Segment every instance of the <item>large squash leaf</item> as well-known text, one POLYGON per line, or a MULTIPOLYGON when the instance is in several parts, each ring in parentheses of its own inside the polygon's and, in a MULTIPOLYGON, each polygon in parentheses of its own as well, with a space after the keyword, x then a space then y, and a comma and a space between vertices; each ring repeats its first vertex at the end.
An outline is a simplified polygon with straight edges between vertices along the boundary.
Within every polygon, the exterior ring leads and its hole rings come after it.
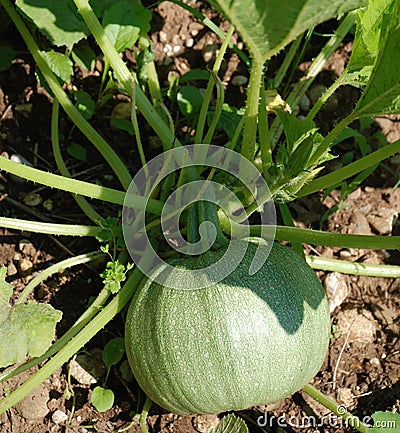
POLYGON ((252 56, 265 61, 274 55, 285 46, 306 30, 320 23, 340 15, 350 10, 358 8, 367 4, 367 0, 213 0, 210 2, 222 11, 239 32, 246 44, 252 56))
MULTIPOLYGON (((398 71, 400 70, 400 4, 398 0, 385 1, 383 0, 376 0, 382 8, 376 9, 374 15, 370 18, 367 14, 360 20, 360 24, 365 26, 366 32, 368 23, 372 24, 368 37, 364 39, 364 45, 360 43, 356 48, 362 52, 357 55, 356 59, 350 61, 350 67, 355 69, 357 65, 362 66, 361 61, 355 61, 364 54, 365 56, 365 66, 368 67, 368 62, 372 64, 370 75, 367 86, 355 109, 355 114, 359 117, 374 116, 382 114, 400 114, 400 76, 398 71), (380 24, 377 29, 373 23, 373 20, 380 24)), ((376 2, 372 2, 368 11, 374 12, 372 4, 376 2)))
POLYGON ((5 281, 6 269, 3 265, 0 270, 0 367, 5 367, 12 364, 23 361, 28 356, 39 356, 43 354, 49 346, 54 337, 56 323, 60 321, 62 316, 61 311, 55 310, 51 305, 29 302, 26 304, 17 304, 12 307, 9 306, 9 300, 12 294, 12 288, 10 284, 5 281))
POLYGON ((56 46, 71 46, 87 36, 90 32, 82 18, 81 18, 73 1, 59 0, 37 0, 33 1, 23 0, 16 0, 16 5, 25 16, 32 21, 43 34, 56 46))

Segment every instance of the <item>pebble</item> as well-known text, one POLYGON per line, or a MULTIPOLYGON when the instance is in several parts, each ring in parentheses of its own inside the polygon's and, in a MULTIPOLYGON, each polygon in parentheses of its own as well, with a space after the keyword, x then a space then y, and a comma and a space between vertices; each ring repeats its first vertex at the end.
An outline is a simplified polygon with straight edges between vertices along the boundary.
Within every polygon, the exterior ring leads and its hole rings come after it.
POLYGON ((378 358, 374 357, 373 359, 372 357, 369 361, 372 366, 378 367, 382 364, 380 364, 380 360, 378 358))
POLYGON ((359 345, 366 345, 374 341, 377 328, 377 324, 370 311, 366 310, 359 312, 355 309, 341 311, 338 315, 337 319, 338 330, 341 335, 348 338, 348 343, 356 343, 359 345))
POLYGON ((185 41, 185 45, 188 49, 189 48, 193 47, 194 43, 194 39, 192 38, 187 38, 185 41))
POLYGON ((371 235, 371 231, 369 223, 366 216, 361 213, 360 211, 355 211, 350 220, 351 226, 349 232, 349 233, 363 235, 371 235))
POLYGON ((329 304, 330 313, 333 313, 334 310, 342 304, 349 295, 349 290, 346 278, 343 274, 337 272, 333 272, 328 274, 324 280, 324 285, 327 293, 329 304))
POLYGON ((47 404, 49 400, 49 390, 42 384, 24 398, 20 402, 16 403, 15 408, 19 415, 28 420, 33 420, 42 418, 46 416, 49 412, 47 404))
POLYGON ((56 410, 52 415, 52 421, 56 424, 60 424, 68 420, 68 415, 64 412, 60 410, 56 410))
POLYGON ((43 200, 39 193, 29 192, 23 199, 23 203, 27 205, 28 206, 33 207, 37 206, 42 203, 43 200))
POLYGON ((204 414, 206 415, 199 415, 193 419, 193 425, 196 430, 201 433, 211 433, 219 423, 220 421, 219 417, 216 415, 204 414))
POLYGON ((159 41, 163 43, 166 43, 168 39, 167 33, 162 30, 159 33, 159 41))
POLYGON ((299 104, 302 111, 307 112, 309 111, 310 107, 311 104, 310 99, 307 95, 303 94, 301 98, 299 104))
POLYGON ((241 75, 237 75, 233 77, 231 81, 232 85, 236 86, 238 87, 243 85, 247 83, 248 81, 248 77, 241 75))
POLYGON ((51 212, 53 209, 53 201, 52 199, 48 199, 43 202, 43 207, 46 211, 51 212))
POLYGON ((21 276, 25 277, 30 274, 33 268, 33 264, 29 259, 23 258, 18 263, 20 274, 21 272, 21 276))
POLYGON ((389 208, 382 208, 377 211, 368 214, 367 219, 372 228, 378 233, 382 235, 387 235, 391 234, 393 226, 396 222, 398 217, 398 212, 393 209, 389 208))
POLYGON ((217 45, 215 44, 208 44, 204 46, 202 51, 202 55, 205 62, 208 63, 212 61, 216 58, 217 52, 217 45))
POLYGON ((105 375, 107 370, 103 362, 102 357, 102 349, 94 349, 90 350, 89 354, 83 353, 77 355, 76 358, 70 361, 70 373, 72 377, 80 383, 86 385, 91 385, 97 383, 99 379, 105 375))

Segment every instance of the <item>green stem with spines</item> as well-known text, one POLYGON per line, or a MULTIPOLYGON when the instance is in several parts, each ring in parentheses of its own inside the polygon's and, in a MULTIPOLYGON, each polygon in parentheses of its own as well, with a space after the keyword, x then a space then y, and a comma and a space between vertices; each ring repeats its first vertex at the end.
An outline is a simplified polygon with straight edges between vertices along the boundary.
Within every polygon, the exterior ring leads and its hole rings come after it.
POLYGON ((304 392, 331 411, 336 415, 346 421, 348 425, 356 429, 361 433, 368 433, 369 429, 365 425, 361 423, 360 419, 354 415, 348 412, 343 414, 339 409, 340 405, 339 405, 333 400, 328 397, 323 393, 311 385, 309 384, 304 386, 302 390, 304 392))
POLYGON ((326 102, 340 86, 344 84, 344 81, 343 81, 340 76, 320 97, 316 102, 306 117, 305 121, 313 120, 316 115, 326 102))
POLYGON ((60 270, 87 263, 94 260, 104 257, 104 253, 97 251, 91 253, 87 253, 72 257, 52 265, 42 271, 27 284, 15 303, 16 304, 20 304, 24 302, 30 294, 39 284, 50 276, 60 271, 60 270))
POLYGON ((74 123, 102 155, 109 164, 125 189, 128 188, 132 178, 126 167, 122 162, 115 152, 104 139, 86 120, 81 114, 68 97, 62 88, 57 78, 51 70, 38 46, 29 31, 27 27, 9 0, 0 0, 22 37, 35 61, 45 78, 49 86, 66 113, 74 123))
MULTIPOLYGON (((333 233, 296 227, 276 226, 275 239, 280 241, 299 242, 314 245, 318 245, 343 248, 372 249, 400 249, 400 236, 382 236, 364 235, 333 233)), ((221 227, 224 233, 230 235, 232 231, 238 236, 247 231, 240 225, 229 220, 227 216, 220 212, 218 214, 221 227)), ((251 225, 250 230, 251 236, 261 236, 262 228, 260 225, 251 225)))
MULTIPOLYGON (((57 167, 60 172, 62 176, 70 178, 72 177, 63 159, 61 152, 59 140, 59 130, 58 126, 59 120, 59 101, 55 98, 53 102, 51 118, 51 138, 53 153, 56 163, 57 167)), ((74 199, 78 205, 88 218, 97 224, 103 220, 102 216, 98 214, 85 198, 79 195, 73 195, 74 199)))
POLYGON ((400 152, 400 139, 395 142, 385 146, 331 173, 313 180, 308 184, 303 187, 297 195, 299 198, 330 187, 348 178, 353 176, 395 154, 400 152))
POLYGON ((96 226, 91 226, 67 224, 40 222, 16 218, 0 217, 0 227, 16 230, 46 234, 50 235, 79 236, 97 236, 103 228, 96 226))
POLYGON ((254 58, 250 75, 248 91, 246 103, 245 121, 244 125, 242 146, 241 151, 242 156, 253 162, 254 157, 257 133, 257 120, 259 111, 260 89, 261 81, 263 77, 264 62, 258 58, 254 58))
POLYGON ((4 412, 21 400, 65 363, 89 341, 119 313, 131 299, 143 276, 139 269, 135 268, 120 291, 109 303, 106 307, 102 310, 74 337, 57 352, 42 368, 32 375, 21 385, 4 399, 0 400, 0 413, 4 412))
MULTIPOLYGON (((123 205, 126 196, 125 192, 70 178, 50 173, 12 161, 0 156, 0 169, 4 170, 10 173, 28 180, 54 188, 80 195, 116 204, 123 205)), ((151 213, 161 214, 163 204, 161 201, 149 198, 147 201, 144 197, 131 194, 129 194, 130 206, 139 209, 145 209, 151 213)))
POLYGON ((400 266, 390 265, 383 265, 354 262, 336 259, 332 259, 316 256, 306 256, 306 261, 313 269, 317 269, 325 271, 329 271, 361 276, 396 278, 400 278, 400 266))

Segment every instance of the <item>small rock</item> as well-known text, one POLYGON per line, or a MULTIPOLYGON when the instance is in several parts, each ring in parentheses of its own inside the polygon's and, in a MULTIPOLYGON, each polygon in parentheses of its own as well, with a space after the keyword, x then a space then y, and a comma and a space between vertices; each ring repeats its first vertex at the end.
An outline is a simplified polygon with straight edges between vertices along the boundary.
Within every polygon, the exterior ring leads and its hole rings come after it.
POLYGON ((33 391, 22 400, 15 405, 15 408, 19 414, 19 415, 28 420, 33 420, 42 418, 46 416, 49 412, 47 404, 49 400, 49 390, 42 384, 33 391))
POLYGON ((346 278, 343 274, 336 272, 332 272, 326 276, 324 282, 325 290, 326 288, 329 303, 330 313, 331 313, 339 306, 345 301, 349 294, 349 290, 346 278))
POLYGON ((71 360, 70 365, 70 375, 80 383, 86 385, 90 385, 96 383, 99 379, 105 375, 107 370, 103 362, 102 357, 102 350, 94 348, 88 353, 90 354, 82 353, 77 355, 75 359, 71 360))
POLYGON ((377 328, 377 324, 370 311, 366 310, 359 312, 355 309, 348 310, 342 311, 338 314, 337 320, 338 330, 343 337, 347 338, 348 343, 356 343, 359 345, 366 345, 374 341, 377 328))
POLYGON ((398 213, 396 210, 389 208, 382 208, 377 211, 368 214, 367 219, 373 230, 382 235, 387 235, 391 234, 393 226, 396 222, 398 217, 398 213))
POLYGON ((309 98, 308 96, 304 94, 301 98, 299 104, 302 111, 307 112, 309 111, 311 103, 309 98))
POLYGON ((29 277, 32 272, 33 268, 33 264, 29 259, 23 258, 19 261, 18 266, 19 264, 19 270, 22 277, 29 277))
POLYGON ((374 357, 375 358, 371 358, 369 361, 371 365, 376 367, 380 367, 381 363, 380 365, 380 360, 378 358, 374 357))
POLYGON ((180 45, 174 45, 173 48, 173 52, 176 54, 182 49, 180 45))
POLYGON ((247 83, 248 81, 248 77, 241 75, 237 75, 233 77, 231 81, 232 85, 236 86, 238 87, 243 85, 247 83))
POLYGON ((194 43, 194 39, 192 38, 187 38, 185 41, 185 45, 188 49, 189 48, 193 47, 194 43))
POLYGON ((162 30, 159 33, 158 38, 159 36, 159 41, 163 43, 166 43, 168 39, 167 33, 162 30))
POLYGON ((351 225, 349 229, 349 233, 355 234, 366 235, 372 235, 369 223, 366 217, 359 211, 355 211, 350 220, 351 225))
POLYGON ((210 432, 219 424, 220 420, 218 416, 214 414, 213 415, 207 414, 203 415, 200 415, 196 416, 193 420, 193 425, 196 430, 200 433, 208 433, 210 432))
POLYGON ((68 420, 68 415, 64 412, 60 410, 56 410, 52 415, 52 421, 56 424, 60 424, 68 420))
POLYGON ((38 193, 30 192, 23 198, 23 203, 27 205, 28 206, 33 207, 37 206, 42 203, 43 199, 42 198, 38 193))
POLYGON ((46 211, 51 212, 53 209, 53 201, 52 199, 48 199, 43 202, 43 207, 46 211))
POLYGON ((7 266, 7 275, 10 276, 16 275, 18 272, 17 268, 16 267, 13 262, 10 262, 7 266))
POLYGON ((355 397, 351 390, 348 388, 338 388, 337 393, 337 399, 340 404, 338 408, 337 408, 341 415, 343 415, 355 405, 355 397))
POLYGON ((202 54, 203 58, 206 63, 209 63, 215 60, 217 53, 217 49, 218 49, 217 45, 212 43, 213 44, 208 44, 203 47, 202 54))

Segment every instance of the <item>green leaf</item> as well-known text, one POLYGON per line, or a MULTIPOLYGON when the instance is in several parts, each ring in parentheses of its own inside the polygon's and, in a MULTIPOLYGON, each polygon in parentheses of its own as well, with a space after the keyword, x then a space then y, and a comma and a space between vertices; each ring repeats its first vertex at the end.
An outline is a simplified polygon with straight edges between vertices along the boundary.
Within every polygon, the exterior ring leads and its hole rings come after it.
POLYGON ((371 415, 374 421, 374 427, 368 431, 371 433, 400 433, 400 413, 385 412, 379 411, 371 415))
POLYGON ((124 0, 116 2, 108 9, 104 13, 103 20, 103 24, 106 33, 112 43, 118 52, 123 52, 124 50, 133 46, 141 33, 147 33, 150 29, 151 12, 139 4, 133 5, 129 2, 124 0))
POLYGON ((86 160, 87 154, 86 148, 81 145, 77 143, 73 142, 66 149, 68 154, 79 161, 83 161, 86 160))
POLYGON ((71 47, 76 43, 87 36, 90 32, 77 10, 72 0, 37 0, 33 1, 25 0, 16 0, 16 5, 29 20, 49 39, 51 43, 57 46, 66 46, 71 47))
POLYGON ((239 418, 232 414, 227 414, 229 415, 224 416, 216 428, 212 429, 210 433, 247 433, 249 432, 248 428, 243 419, 239 418))
POLYGON ((77 91, 74 96, 75 96, 75 105, 81 113, 86 120, 88 120, 93 116, 95 109, 95 103, 90 94, 84 91, 77 91))
POLYGON ((366 4, 366 0, 212 0, 211 3, 219 7, 241 35, 253 57, 263 62, 276 54, 285 46, 306 30, 318 24, 340 15, 350 10, 358 8, 366 4))
POLYGON ((376 57, 369 81, 355 109, 354 114, 358 117, 374 116, 384 114, 400 114, 400 76, 398 72, 400 69, 400 3, 396 0, 392 0, 386 7, 382 15, 380 35, 378 49, 378 54, 376 57))
POLYGON ((367 71, 371 72, 378 54, 380 34, 381 34, 382 23, 387 6, 394 0, 375 0, 370 2, 365 10, 360 10, 357 15, 357 21, 356 32, 350 60, 347 66, 346 72, 356 75, 361 74, 365 75, 367 71))
POLYGON ((91 401, 92 405, 96 408, 96 410, 100 412, 104 412, 108 410, 113 406, 114 400, 114 394, 112 390, 106 389, 98 386, 94 388, 94 389, 91 395, 91 401))
POLYGON ((105 364, 107 368, 109 368, 114 365, 121 361, 124 355, 125 351, 125 340, 121 337, 116 337, 118 338, 111 339, 105 346, 103 350, 102 357, 105 364))
POLYGON ((0 43, 0 72, 2 72, 6 70, 10 67, 18 52, 12 49, 10 45, 4 42, 0 43))
POLYGON ((193 116, 199 112, 203 101, 203 97, 199 89, 193 86, 184 86, 180 88, 177 94, 177 100, 179 108, 183 115, 187 117, 193 116))
POLYGON ((71 78, 73 74, 73 63, 68 57, 61 53, 52 50, 45 52, 41 52, 44 57, 53 73, 60 79, 62 83, 71 83, 71 78))
POLYGON ((119 118, 111 118, 110 121, 111 126, 120 130, 123 131, 127 132, 129 135, 134 136, 135 134, 131 120, 127 119, 119 118))
POLYGON ((5 281, 6 271, 6 267, 0 267, 0 336, 0 367, 5 367, 25 360, 27 356, 31 356, 36 357, 42 355, 50 345, 54 337, 56 323, 60 321, 62 316, 62 312, 54 309, 51 305, 45 304, 37 304, 33 302, 29 302, 26 304, 17 304, 11 307, 9 301, 12 294, 12 286, 5 281))

